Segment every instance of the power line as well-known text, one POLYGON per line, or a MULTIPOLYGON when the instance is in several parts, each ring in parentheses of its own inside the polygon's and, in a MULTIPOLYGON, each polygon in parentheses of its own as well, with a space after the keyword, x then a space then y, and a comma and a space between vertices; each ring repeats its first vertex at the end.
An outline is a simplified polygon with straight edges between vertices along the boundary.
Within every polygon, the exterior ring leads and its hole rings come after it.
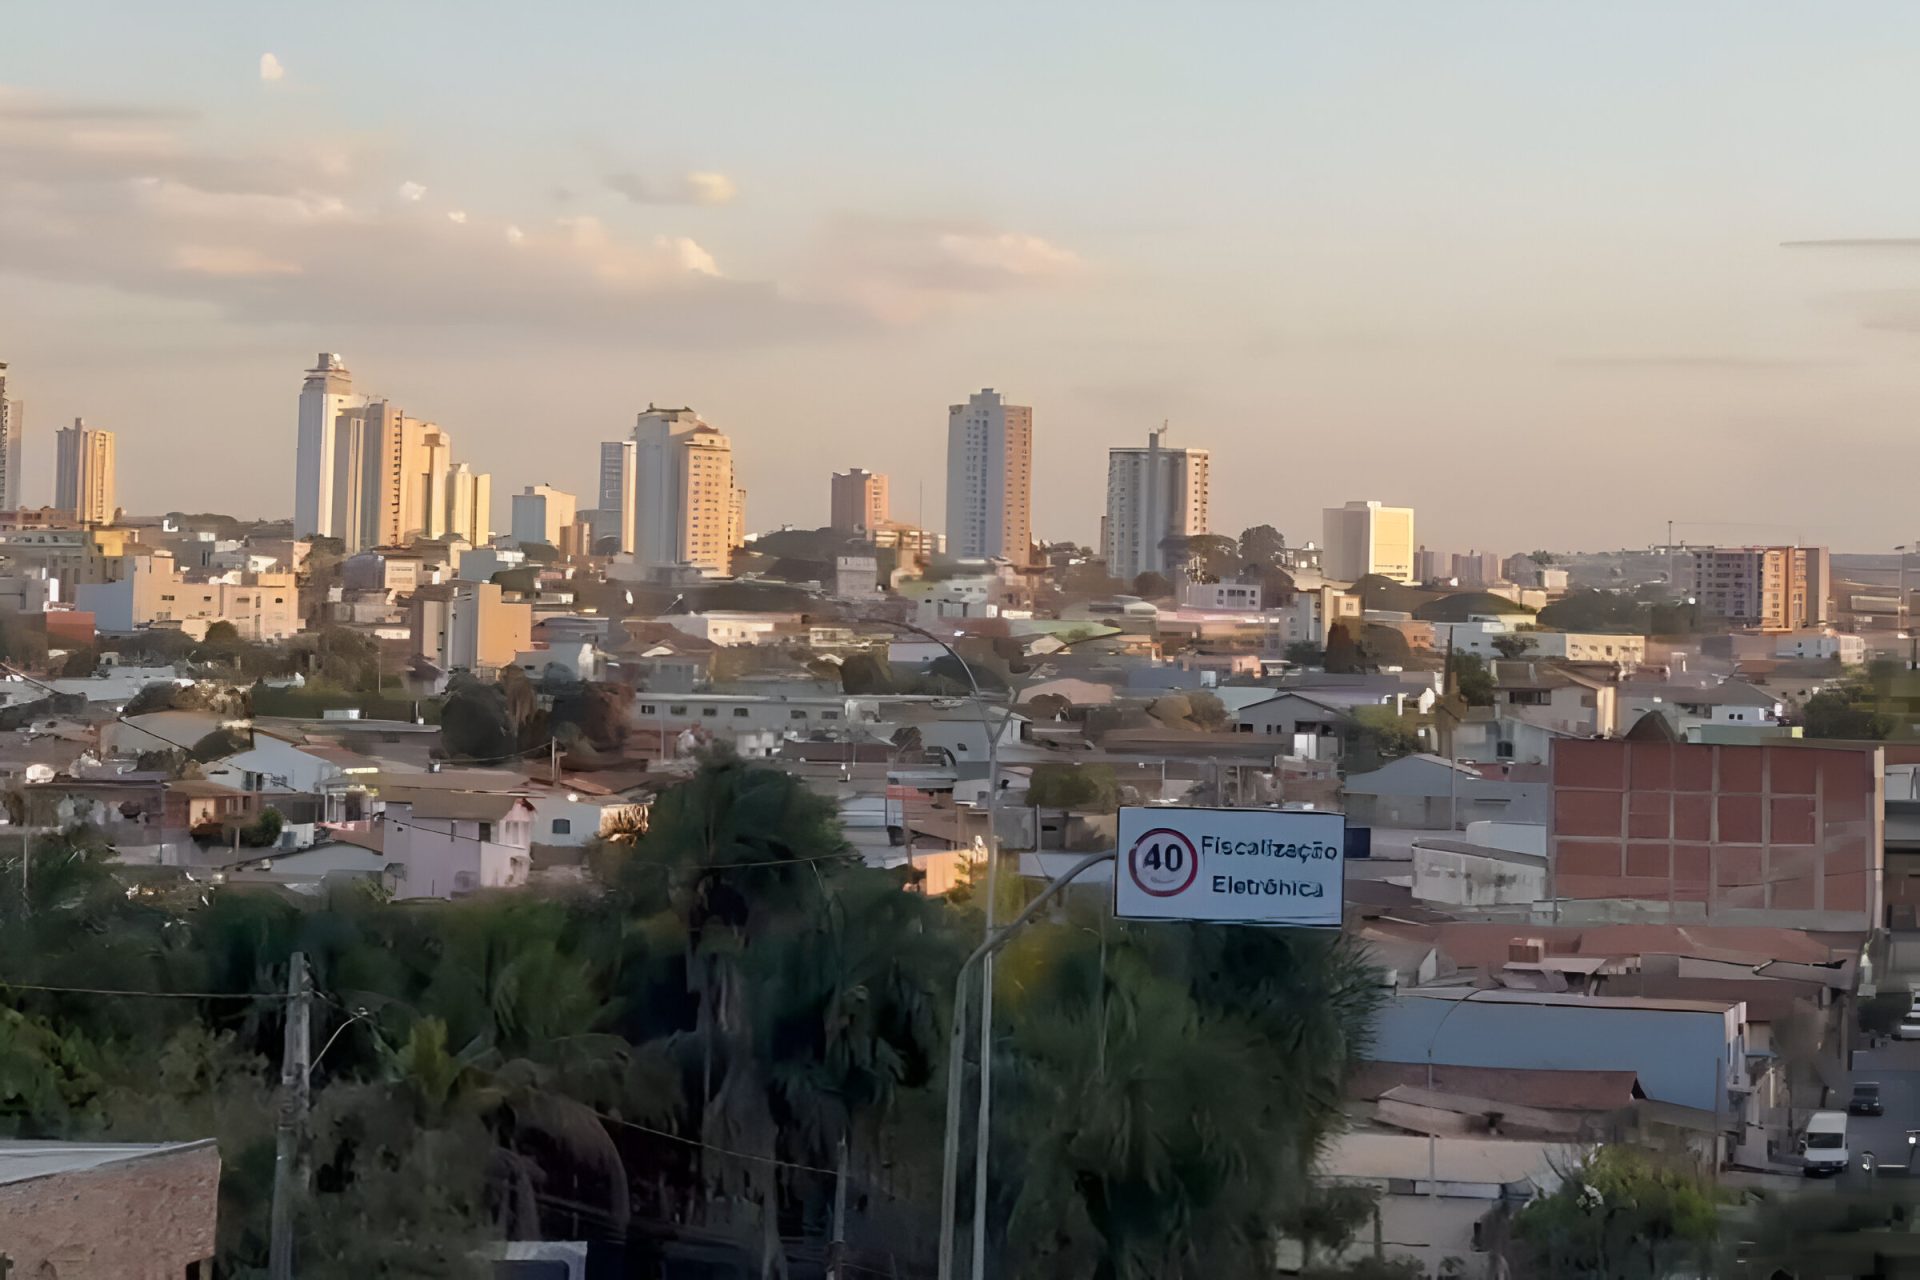
POLYGON ((29 983, 0 978, 0 989, 36 991, 54 993, 146 998, 264 1000, 270 1001, 285 1000, 290 998, 283 993, 191 992, 97 988, 29 983))

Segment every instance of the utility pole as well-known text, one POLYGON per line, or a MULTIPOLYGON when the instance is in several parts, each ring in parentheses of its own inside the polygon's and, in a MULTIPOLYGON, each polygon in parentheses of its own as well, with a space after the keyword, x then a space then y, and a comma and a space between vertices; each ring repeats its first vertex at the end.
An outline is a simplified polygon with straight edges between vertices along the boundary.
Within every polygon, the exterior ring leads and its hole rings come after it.
POLYGON ((839 1143, 833 1205, 832 1235, 828 1255, 827 1277, 831 1280, 845 1280, 846 1228, 846 1211, 849 1150, 847 1138, 843 1135, 839 1143))
POLYGON ((304 952, 295 951, 290 958, 281 1081, 277 1126, 275 1167, 270 1225, 269 1280, 293 1280, 293 1218, 296 1198, 304 1197, 306 1189, 305 1127, 309 1100, 310 1046, 309 1004, 311 981, 304 952))

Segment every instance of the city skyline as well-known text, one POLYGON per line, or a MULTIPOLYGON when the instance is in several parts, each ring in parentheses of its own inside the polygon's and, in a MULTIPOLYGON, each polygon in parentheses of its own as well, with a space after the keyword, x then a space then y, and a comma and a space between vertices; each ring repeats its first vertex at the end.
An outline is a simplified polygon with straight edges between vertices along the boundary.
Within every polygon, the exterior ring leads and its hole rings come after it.
MULTIPOLYGON (((508 491, 539 479, 592 493, 592 450, 646 401, 696 404, 738 437, 759 528, 822 522, 816 487, 780 483, 820 452, 890 474, 897 499, 928 486, 925 523, 943 526, 938 409, 967 387, 999 386, 1042 415, 1034 468, 1038 536, 1094 540, 1102 496, 1075 477, 1164 418, 1220 457, 1214 525, 1310 530, 1330 492, 1411 494, 1437 543, 1503 544, 1516 523, 1559 548, 1645 544, 1670 517, 1868 549, 1903 541, 1895 476, 1862 476, 1844 503, 1804 494, 1793 471, 1754 458, 1826 432, 1883 452, 1904 446, 1918 329, 1910 179, 1888 139, 1858 122, 1910 111, 1920 90, 1880 49, 1920 32, 1920 13, 1864 4, 1811 38, 1783 13, 1700 5, 1680 14, 1567 14, 1488 8, 1388 22, 1280 9, 1193 16, 1174 50, 1147 9, 1117 6, 1093 35, 1102 58, 1064 58, 1090 34, 1062 13, 1023 14, 1020 42, 989 18, 930 15, 915 79, 940 87, 1074 66, 1047 94, 965 105, 938 91, 902 104, 855 11, 772 15, 744 37, 712 14, 596 12, 608 38, 560 56, 531 14, 461 35, 474 59, 525 58, 527 94, 501 100, 476 79, 421 85, 407 75, 446 35, 440 18, 346 4, 327 25, 216 3, 225 19, 185 29, 142 7, 120 12, 125 47, 106 51, 47 5, 8 15, 15 64, 0 91, 0 254, 9 301, 0 347, 40 433, 80 415, 117 424, 128 456, 122 502, 280 514, 281 379, 291 352, 341 349, 406 403, 429 404, 508 491), (1449 443, 1474 435, 1578 467, 1605 505, 1522 491, 1496 515, 1471 499, 1484 454, 1449 443), (1701 497, 1690 476, 1734 466, 1753 506, 1792 511, 1797 530, 1769 529, 1740 502, 1701 497), (728 59, 753 71, 735 112, 709 112, 697 87, 728 78, 728 59), (565 473, 540 476, 525 433, 529 422, 570 447, 565 473), (611 74, 644 25, 651 68, 645 88, 611 74), (1710 80, 1678 72, 1722 46, 1737 11, 1743 57, 1714 62, 1710 80), (613 126, 643 101, 675 103, 638 139, 613 126), (1266 476, 1321 476, 1316 494, 1275 493, 1266 476), (884 129, 844 129, 878 99, 894 101, 884 129), (215 444, 233 455, 217 473, 188 461, 215 444)), ((51 488, 51 440, 28 444, 26 495, 51 488)))

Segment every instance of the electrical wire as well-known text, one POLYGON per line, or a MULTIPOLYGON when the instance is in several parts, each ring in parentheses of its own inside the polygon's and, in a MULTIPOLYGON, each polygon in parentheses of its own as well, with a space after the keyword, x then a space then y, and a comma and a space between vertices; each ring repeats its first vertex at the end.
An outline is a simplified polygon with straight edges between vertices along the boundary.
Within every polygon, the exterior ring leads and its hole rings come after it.
POLYGON ((97 988, 19 982, 0 978, 0 989, 35 991, 54 993, 146 998, 268 1000, 284 1001, 292 997, 285 993, 260 992, 250 993, 220 992, 192 992, 97 988))

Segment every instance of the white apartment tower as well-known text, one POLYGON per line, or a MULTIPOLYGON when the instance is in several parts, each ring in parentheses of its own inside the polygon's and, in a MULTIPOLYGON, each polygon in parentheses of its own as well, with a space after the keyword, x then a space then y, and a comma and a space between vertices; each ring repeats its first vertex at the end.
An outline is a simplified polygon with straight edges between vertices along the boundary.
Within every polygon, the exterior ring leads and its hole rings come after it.
POLYGON ((634 432, 634 555, 641 564, 655 571, 690 567, 709 577, 726 575, 744 520, 744 490, 736 488, 730 440, 688 408, 660 408, 652 405, 637 416, 634 432))
POLYGON ((636 526, 637 442, 632 438, 601 443, 598 502, 602 523, 596 531, 596 537, 611 537, 617 539, 617 554, 632 555, 636 549, 636 526))
POLYGON ((1407 584, 1415 581, 1414 511, 1410 508, 1388 507, 1376 501, 1349 501, 1343 507, 1323 509, 1323 530, 1322 571, 1325 577, 1339 582, 1351 582, 1370 575, 1379 575, 1407 584))
POLYGON ((351 376, 338 353, 319 353, 315 367, 306 372, 300 396, 295 484, 294 533, 299 539, 317 535, 348 538, 348 533, 336 527, 336 422, 343 411, 363 405, 365 400, 352 394, 351 376))
POLYGON ((1209 533, 1209 454, 1205 449, 1169 448, 1163 442, 1165 428, 1150 432, 1147 446, 1110 448, 1104 550, 1109 574, 1130 582, 1143 572, 1168 573, 1168 558, 1162 546, 1164 540, 1209 533))
POLYGON ((447 536, 461 538, 474 547, 485 546, 492 536, 490 501, 491 497, 491 476, 486 473, 474 473, 467 463, 456 463, 447 475, 447 536))
POLYGON ((830 527, 837 532, 852 535, 868 536, 889 522, 888 478, 883 474, 873 473, 861 468, 851 468, 843 473, 834 473, 831 478, 830 527))
POLYGON ((1032 408, 1008 404, 990 387, 949 408, 946 523, 949 553, 959 557, 1008 559, 1023 566, 1030 559, 1032 408))
POLYGON ((77 417, 73 426, 57 431, 56 508, 73 511, 76 520, 87 525, 110 525, 116 513, 115 438, 112 432, 89 427, 77 417))

